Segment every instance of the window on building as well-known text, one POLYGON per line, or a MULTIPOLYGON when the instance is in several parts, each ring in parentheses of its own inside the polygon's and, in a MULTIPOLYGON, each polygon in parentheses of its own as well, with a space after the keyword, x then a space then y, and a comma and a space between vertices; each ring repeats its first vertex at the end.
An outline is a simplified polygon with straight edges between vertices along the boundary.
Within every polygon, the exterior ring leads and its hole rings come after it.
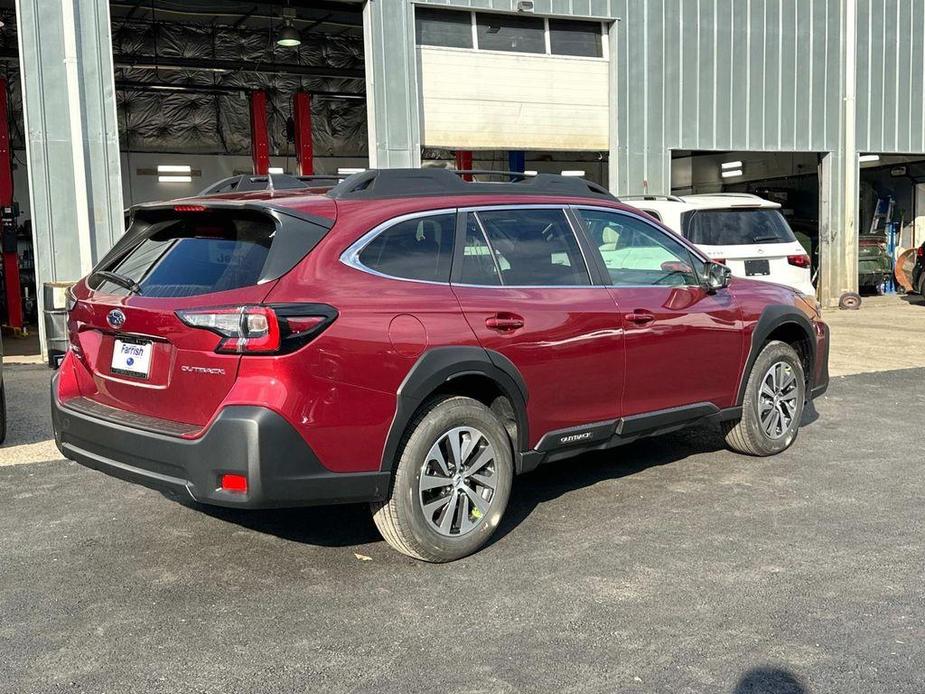
POLYGON ((418 45, 436 46, 462 48, 473 48, 471 21, 471 13, 467 12, 424 8, 418 6, 415 10, 416 40, 418 45))
POLYGON ((590 285, 590 278, 577 241, 563 211, 556 209, 523 209, 479 211, 478 216, 488 236, 504 285, 523 286, 567 286, 590 285))
POLYGON ((396 224, 378 235, 360 253, 359 260, 365 267, 391 277, 437 282, 448 282, 453 253, 455 230, 455 214, 442 214, 407 220, 396 224))
POLYGON ((545 21, 541 18, 497 14, 477 13, 476 17, 478 44, 478 49, 542 54, 546 54, 545 31, 545 21))
POLYGON ((589 57, 603 57, 603 50, 601 24, 596 22, 554 19, 549 19, 549 28, 551 53, 555 55, 563 55, 589 57))

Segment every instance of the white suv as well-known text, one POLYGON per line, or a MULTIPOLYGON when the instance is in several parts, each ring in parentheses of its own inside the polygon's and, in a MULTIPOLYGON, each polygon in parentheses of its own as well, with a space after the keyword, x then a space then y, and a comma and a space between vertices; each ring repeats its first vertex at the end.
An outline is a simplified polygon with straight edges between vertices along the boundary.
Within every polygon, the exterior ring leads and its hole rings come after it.
POLYGON ((638 208, 661 222, 670 229, 691 241, 715 261, 726 264, 736 276, 769 281, 790 286, 807 295, 816 295, 811 279, 811 259, 796 238, 779 210, 780 205, 750 194, 738 193, 718 193, 682 196, 647 196, 621 197, 621 201, 638 208))

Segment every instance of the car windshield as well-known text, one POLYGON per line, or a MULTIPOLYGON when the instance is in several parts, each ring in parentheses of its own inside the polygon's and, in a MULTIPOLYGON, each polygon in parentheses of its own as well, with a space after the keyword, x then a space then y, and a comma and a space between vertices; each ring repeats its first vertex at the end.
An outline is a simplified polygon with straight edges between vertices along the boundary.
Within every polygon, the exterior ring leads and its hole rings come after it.
POLYGON ((697 210, 685 213, 682 220, 682 231, 684 236, 692 242, 699 245, 716 246, 749 245, 769 243, 789 243, 797 240, 783 216, 775 209, 718 209, 716 210, 697 210))

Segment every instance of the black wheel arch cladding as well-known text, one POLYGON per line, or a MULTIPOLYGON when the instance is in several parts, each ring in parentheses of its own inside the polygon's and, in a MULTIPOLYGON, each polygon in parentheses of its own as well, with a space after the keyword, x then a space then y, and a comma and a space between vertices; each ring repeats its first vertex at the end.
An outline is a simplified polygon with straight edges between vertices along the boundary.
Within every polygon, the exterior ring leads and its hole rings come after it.
POLYGON ((807 386, 811 386, 815 369, 817 344, 812 324, 808 317, 793 306, 773 304, 765 307, 752 334, 747 360, 740 378, 736 402, 736 406, 742 406, 748 378, 755 361, 772 334, 779 328, 792 325, 800 329, 809 347, 807 355, 808 367, 804 375, 807 380, 807 386))
POLYGON ((517 423, 518 439, 515 443, 515 452, 526 450, 528 445, 528 427, 526 413, 528 393, 523 377, 511 361, 499 353, 476 346, 452 346, 434 348, 427 351, 415 362, 398 389, 395 414, 386 440, 381 463, 381 471, 392 471, 409 423, 417 410, 430 397, 453 379, 473 375, 482 376, 492 381, 512 405, 517 423))

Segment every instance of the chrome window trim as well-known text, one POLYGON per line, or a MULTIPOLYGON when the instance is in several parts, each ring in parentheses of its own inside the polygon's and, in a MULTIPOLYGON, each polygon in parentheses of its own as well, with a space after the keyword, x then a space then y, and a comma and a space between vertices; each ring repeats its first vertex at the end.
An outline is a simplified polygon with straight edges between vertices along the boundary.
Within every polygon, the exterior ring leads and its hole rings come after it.
MULTIPOLYGON (((356 270, 381 278, 397 281, 442 286, 454 286, 474 288, 500 290, 507 289, 575 289, 606 288, 611 285, 594 284, 582 245, 576 234, 584 232, 575 228, 566 210, 574 206, 569 203, 523 204, 504 203, 499 205, 485 205, 449 208, 412 212, 388 219, 364 234, 340 254, 339 259, 341 263, 356 270), (476 285, 463 283, 443 282, 406 278, 385 274, 368 267, 359 261, 359 256, 368 244, 381 233, 398 224, 410 220, 448 214, 474 214, 488 246, 492 247, 477 212, 481 210, 518 210, 520 209, 549 209, 560 210, 576 239, 589 280, 589 284, 575 285, 476 285)), ((614 208, 599 208, 607 211, 614 208)))
POLYGON ((436 210, 418 211, 391 218, 381 223, 366 233, 342 252, 339 258, 340 262, 354 269, 382 278, 398 281, 443 286, 450 286, 449 278, 444 282, 400 277, 386 274, 373 269, 363 264, 359 259, 360 254, 377 236, 396 225, 407 221, 441 215, 454 215, 454 227, 458 208, 443 208, 436 210))

